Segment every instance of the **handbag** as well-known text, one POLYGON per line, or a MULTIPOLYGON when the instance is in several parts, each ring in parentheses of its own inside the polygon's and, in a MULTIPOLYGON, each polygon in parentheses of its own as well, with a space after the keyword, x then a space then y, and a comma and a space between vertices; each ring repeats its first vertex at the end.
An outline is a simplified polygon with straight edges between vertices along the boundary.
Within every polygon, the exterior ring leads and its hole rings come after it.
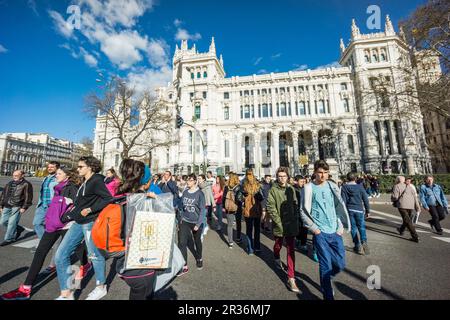
POLYGON ((400 200, 406 191, 407 187, 406 186, 404 190, 397 200, 393 201, 392 205, 394 206, 392 207, 399 208, 400 206, 400 200))

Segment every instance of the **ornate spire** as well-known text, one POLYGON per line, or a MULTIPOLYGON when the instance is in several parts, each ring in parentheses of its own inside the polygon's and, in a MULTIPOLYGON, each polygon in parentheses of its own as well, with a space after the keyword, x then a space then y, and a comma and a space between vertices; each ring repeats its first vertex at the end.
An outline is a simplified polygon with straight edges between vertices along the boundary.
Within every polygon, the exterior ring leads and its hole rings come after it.
POLYGON ((188 49, 188 45, 187 40, 182 40, 181 46, 181 50, 183 51, 187 51, 188 49))
POLYGON ((192 48, 193 51, 196 55, 197 52, 196 45, 195 42, 192 48))
POLYGON ((340 42, 340 48, 342 54, 345 50, 345 45, 343 40, 341 37, 340 42))
POLYGON ((212 39, 209 49, 209 53, 214 53, 215 55, 216 51, 214 37, 212 37, 212 39))
POLYGON ((222 54, 220 56, 220 60, 219 60, 221 65, 222 65, 223 68, 224 64, 222 54))
POLYGON ((352 40, 357 39, 360 35, 360 31, 356 24, 355 19, 352 19, 352 23, 351 30, 352 40))
POLYGON ((391 21, 389 15, 386 15, 385 28, 385 34, 388 35, 395 35, 395 32, 391 21))

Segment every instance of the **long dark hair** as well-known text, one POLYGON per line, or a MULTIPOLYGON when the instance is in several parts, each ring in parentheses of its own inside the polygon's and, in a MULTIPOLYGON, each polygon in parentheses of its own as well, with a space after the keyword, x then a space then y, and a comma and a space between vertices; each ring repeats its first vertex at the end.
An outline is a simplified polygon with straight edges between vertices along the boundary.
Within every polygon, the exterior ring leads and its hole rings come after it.
POLYGON ((77 186, 81 185, 82 181, 82 179, 74 169, 71 169, 65 166, 60 166, 58 169, 62 171, 67 175, 68 179, 69 182, 72 183, 77 186))
POLYGON ((122 178, 122 182, 118 189, 118 193, 121 194, 130 193, 134 193, 138 191, 141 186, 140 182, 145 172, 145 165, 143 162, 130 159, 124 159, 120 165, 119 170, 122 178))

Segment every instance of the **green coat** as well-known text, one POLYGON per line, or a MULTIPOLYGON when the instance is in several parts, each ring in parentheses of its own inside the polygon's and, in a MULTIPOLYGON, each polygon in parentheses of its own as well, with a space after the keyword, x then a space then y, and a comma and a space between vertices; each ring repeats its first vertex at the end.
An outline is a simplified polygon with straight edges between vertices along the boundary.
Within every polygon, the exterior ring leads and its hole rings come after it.
POLYGON ((299 226, 298 204, 296 194, 294 189, 290 184, 285 187, 281 187, 278 183, 274 183, 269 192, 267 203, 267 210, 271 217, 273 226, 273 235, 277 237, 293 236, 297 236, 299 231, 299 226))

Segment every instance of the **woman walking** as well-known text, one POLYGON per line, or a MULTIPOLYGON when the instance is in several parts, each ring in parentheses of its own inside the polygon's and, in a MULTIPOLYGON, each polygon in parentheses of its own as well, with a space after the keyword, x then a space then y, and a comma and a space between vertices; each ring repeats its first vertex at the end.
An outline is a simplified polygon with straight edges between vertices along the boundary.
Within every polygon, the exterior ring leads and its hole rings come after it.
POLYGON ((262 209, 261 201, 264 199, 261 190, 261 186, 254 175, 252 170, 248 169, 246 172, 246 178, 243 185, 244 205, 243 213, 246 223, 247 247, 247 252, 250 256, 254 253, 258 253, 261 251, 260 246, 260 233, 262 209))

